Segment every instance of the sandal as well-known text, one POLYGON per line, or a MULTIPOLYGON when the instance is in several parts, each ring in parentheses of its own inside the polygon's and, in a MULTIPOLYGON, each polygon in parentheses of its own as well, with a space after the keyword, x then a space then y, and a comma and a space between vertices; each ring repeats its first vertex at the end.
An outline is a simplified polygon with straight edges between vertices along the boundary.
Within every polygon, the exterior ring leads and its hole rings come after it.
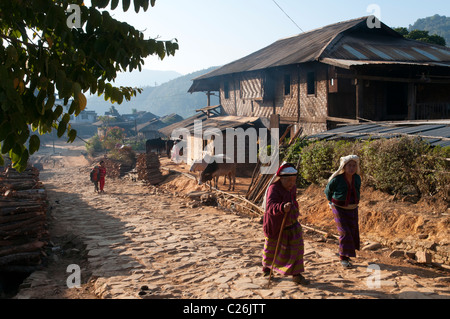
POLYGON ((352 263, 351 265, 350 260, 341 260, 340 262, 343 267, 346 268, 352 268, 352 263))
POLYGON ((310 280, 309 280, 305 278, 300 274, 298 275, 294 275, 293 277, 293 281, 298 284, 303 285, 308 285, 310 284, 310 280))

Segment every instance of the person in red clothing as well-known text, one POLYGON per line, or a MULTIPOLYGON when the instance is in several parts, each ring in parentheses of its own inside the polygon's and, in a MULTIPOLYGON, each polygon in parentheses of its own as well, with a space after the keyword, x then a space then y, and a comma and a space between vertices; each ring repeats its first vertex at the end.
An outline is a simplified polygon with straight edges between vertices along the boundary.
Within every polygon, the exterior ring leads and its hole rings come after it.
POLYGON ((100 161, 99 174, 99 193, 104 193, 104 188, 105 182, 106 170, 105 163, 102 159, 102 161, 100 161))
POLYGON ((298 221, 299 214, 298 205, 296 198, 296 181, 298 172, 293 164, 284 162, 278 170, 270 182, 265 195, 263 206, 265 210, 263 221, 263 228, 265 240, 263 255, 263 271, 265 276, 270 275, 270 269, 286 276, 291 275, 294 282, 303 285, 307 285, 311 282, 300 274, 304 272, 304 247, 302 227, 298 221), (281 230, 283 218, 286 214, 286 218, 285 227, 281 230), (276 255, 278 243, 281 251, 276 255), (278 238, 282 239, 279 244, 278 238))
POLYGON ((93 166, 95 167, 91 170, 90 177, 91 180, 94 184, 94 191, 98 193, 99 191, 98 182, 99 184, 99 166, 93 166))

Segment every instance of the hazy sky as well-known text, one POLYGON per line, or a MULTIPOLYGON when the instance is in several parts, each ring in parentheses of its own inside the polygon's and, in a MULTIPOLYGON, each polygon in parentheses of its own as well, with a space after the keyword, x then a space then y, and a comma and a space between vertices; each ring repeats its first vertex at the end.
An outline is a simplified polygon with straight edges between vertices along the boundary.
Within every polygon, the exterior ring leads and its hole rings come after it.
POLYGON ((450 0, 376 0, 372 1, 358 0, 317 0, 313 1, 293 0, 157 0, 155 7, 151 7, 145 12, 140 11, 136 15, 132 3, 128 12, 124 13, 120 6, 110 13, 118 20, 125 21, 144 32, 145 36, 165 40, 177 39, 180 47, 174 57, 167 57, 162 61, 154 57, 146 59, 144 69, 159 70, 170 70, 185 74, 215 66, 226 64, 256 51, 282 38, 289 37, 334 23, 374 14, 390 27, 407 27, 418 19, 438 14, 450 16, 450 0), (376 7, 369 7, 372 3, 376 7), (378 8, 375 12, 372 8, 378 8))

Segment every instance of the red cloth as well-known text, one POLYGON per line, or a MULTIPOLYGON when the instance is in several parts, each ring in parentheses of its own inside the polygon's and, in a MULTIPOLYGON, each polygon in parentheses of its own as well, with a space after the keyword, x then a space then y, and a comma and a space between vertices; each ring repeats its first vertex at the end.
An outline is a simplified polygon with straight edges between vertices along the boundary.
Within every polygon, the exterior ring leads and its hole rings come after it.
POLYGON ((296 200, 296 189, 295 185, 290 192, 283 188, 281 181, 278 181, 269 186, 267 195, 266 206, 263 222, 263 228, 265 236, 269 238, 277 238, 280 230, 284 214, 282 207, 286 203, 293 203, 294 208, 290 211, 284 226, 289 226, 297 221, 299 215, 298 208, 298 203, 296 200))
POLYGON ((99 168, 99 181, 100 191, 102 191, 104 187, 105 181, 106 172, 106 168, 100 167, 99 168))

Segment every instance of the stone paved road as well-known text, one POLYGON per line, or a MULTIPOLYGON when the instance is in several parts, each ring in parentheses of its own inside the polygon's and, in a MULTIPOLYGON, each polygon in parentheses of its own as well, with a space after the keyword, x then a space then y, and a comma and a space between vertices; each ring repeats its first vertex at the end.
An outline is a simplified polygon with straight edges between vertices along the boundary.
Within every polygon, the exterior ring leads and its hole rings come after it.
MULTIPOLYGON (((305 275, 312 283, 306 287, 296 285, 290 279, 276 275, 270 287, 260 271, 263 242, 262 227, 257 219, 234 214, 210 207, 190 208, 186 199, 151 190, 139 182, 133 182, 129 179, 107 180, 105 195, 94 194, 92 184, 87 180, 88 172, 86 167, 47 169, 40 174, 47 189, 50 203, 53 207, 51 215, 60 228, 75 236, 86 245, 89 269, 81 269, 82 273, 88 271, 91 275, 92 293, 99 298, 218 298, 271 298, 310 298, 314 299, 329 298, 450 298, 449 272, 421 268, 407 264, 390 264, 378 258, 376 254, 355 258, 354 269, 346 270, 341 268, 335 255, 337 245, 317 241, 305 234, 305 275), (376 287, 374 279, 379 279, 380 287, 376 287)), ((39 290, 52 282, 44 269, 32 274, 16 298, 45 298, 38 295, 39 290)), ((61 264, 64 269, 68 266, 61 264)))

